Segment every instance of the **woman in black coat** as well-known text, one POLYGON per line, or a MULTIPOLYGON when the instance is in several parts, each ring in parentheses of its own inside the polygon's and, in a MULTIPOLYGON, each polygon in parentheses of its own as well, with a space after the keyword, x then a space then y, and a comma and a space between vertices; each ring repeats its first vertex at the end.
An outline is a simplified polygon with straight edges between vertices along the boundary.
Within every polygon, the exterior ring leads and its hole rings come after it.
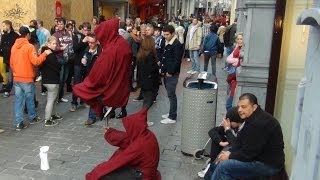
POLYGON ((139 50, 137 56, 137 76, 138 84, 140 85, 143 97, 144 97, 143 106, 144 107, 150 108, 152 105, 157 95, 159 87, 159 79, 160 79, 158 62, 154 39, 151 37, 146 37, 142 42, 139 50))

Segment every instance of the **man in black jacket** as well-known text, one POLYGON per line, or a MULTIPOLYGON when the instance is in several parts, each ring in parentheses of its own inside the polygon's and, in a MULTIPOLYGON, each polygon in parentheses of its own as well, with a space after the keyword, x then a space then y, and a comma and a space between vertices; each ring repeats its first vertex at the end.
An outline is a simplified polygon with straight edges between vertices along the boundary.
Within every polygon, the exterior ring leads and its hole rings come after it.
POLYGON ((10 68, 10 61, 11 49, 16 40, 19 36, 14 30, 12 24, 12 22, 8 20, 6 20, 2 22, 2 24, 4 33, 1 38, 0 49, 0 56, 4 57, 3 58, 3 61, 6 66, 6 71, 8 74, 8 82, 1 87, 4 88, 0 91, 4 93, 4 97, 9 97, 10 95, 11 90, 13 86, 12 76, 12 72, 10 68))
POLYGON ((183 53, 183 49, 181 44, 174 34, 175 30, 173 26, 169 25, 165 26, 164 25, 163 32, 166 41, 164 50, 162 58, 162 69, 164 76, 164 82, 167 92, 170 104, 170 109, 169 114, 164 115, 161 117, 165 119, 159 121, 163 124, 167 124, 176 123, 177 113, 177 97, 175 92, 179 77, 181 62, 182 57, 183 53))
MULTIPOLYGON (((85 53, 85 51, 88 47, 88 35, 91 31, 91 26, 89 22, 84 22, 81 26, 81 30, 79 27, 79 32, 75 32, 72 39, 73 39, 73 49, 75 54, 74 65, 74 72, 73 85, 75 85, 82 82, 84 78, 84 66, 82 65, 81 60, 83 57, 85 53)), ((75 112, 77 108, 78 104, 78 98, 73 92, 72 94, 72 99, 70 111, 75 112)), ((81 101, 80 99, 80 103, 81 105, 81 101)))
POLYGON ((225 151, 218 156, 218 164, 212 176, 211 180, 222 179, 226 180, 240 178, 252 178, 262 176, 271 176, 277 174, 284 166, 285 157, 283 149, 284 149, 284 145, 282 131, 279 122, 269 114, 261 109, 257 102, 256 96, 250 93, 245 93, 239 97, 238 106, 238 112, 241 118, 244 119, 245 123, 243 128, 238 135, 235 143, 233 147, 230 151, 225 151))

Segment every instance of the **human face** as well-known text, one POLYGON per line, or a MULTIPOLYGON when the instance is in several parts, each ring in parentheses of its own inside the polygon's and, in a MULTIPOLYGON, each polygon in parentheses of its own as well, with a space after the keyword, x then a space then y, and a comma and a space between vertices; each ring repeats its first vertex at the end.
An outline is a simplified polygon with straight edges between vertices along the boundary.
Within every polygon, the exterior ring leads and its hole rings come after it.
POLYGON ((91 29, 86 28, 88 27, 83 27, 83 29, 82 30, 84 35, 87 36, 91 31, 91 29))
POLYGON ((154 35, 158 37, 161 33, 159 30, 155 30, 154 33, 154 35))
POLYGON ((92 24, 95 25, 97 24, 97 21, 94 17, 92 20, 92 24))
POLYGON ((146 35, 146 29, 141 29, 141 35, 144 36, 146 35))
POLYGON ((165 41, 170 41, 173 37, 174 35, 169 32, 164 32, 163 34, 165 39, 167 40, 165 41))
POLYGON ((48 47, 53 50, 56 50, 57 45, 57 41, 55 40, 54 40, 46 45, 48 46, 48 47))
POLYGON ((238 103, 238 110, 239 116, 243 119, 245 119, 251 116, 253 112, 257 109, 258 105, 256 104, 249 103, 251 102, 246 98, 245 99, 239 100, 238 103))
POLYGON ((4 23, 2 23, 2 30, 6 32, 9 30, 9 26, 4 23))
POLYGON ((193 19, 192 23, 193 25, 197 25, 198 24, 198 20, 197 19, 193 19))
POLYGON ((137 31, 138 32, 136 28, 133 28, 132 31, 133 34, 137 35, 137 31))
POLYGON ((236 38, 236 42, 238 46, 242 46, 243 44, 243 36, 242 35, 238 35, 236 38))
POLYGON ((130 19, 126 19, 126 25, 129 26, 131 25, 131 20, 130 19))
POLYGON ((146 30, 146 34, 147 36, 151 36, 155 33, 154 32, 153 28, 147 27, 146 30))
POLYGON ((61 31, 65 29, 65 24, 62 22, 58 22, 57 26, 59 31, 61 31))
POLYGON ((95 38, 89 37, 88 38, 88 42, 90 49, 96 49, 97 45, 97 42, 95 38))

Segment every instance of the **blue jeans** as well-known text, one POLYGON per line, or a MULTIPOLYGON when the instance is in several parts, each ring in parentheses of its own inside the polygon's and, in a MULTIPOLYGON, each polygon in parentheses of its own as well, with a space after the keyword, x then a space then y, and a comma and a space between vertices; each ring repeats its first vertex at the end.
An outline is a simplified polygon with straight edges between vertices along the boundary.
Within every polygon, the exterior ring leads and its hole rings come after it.
POLYGON ((97 115, 95 111, 90 107, 88 117, 89 120, 96 121, 97 119, 97 115))
POLYGON ((169 97, 170 107, 169 114, 169 118, 173 120, 176 120, 177 116, 177 104, 176 87, 178 82, 179 76, 180 75, 174 75, 171 77, 164 77, 164 81, 165 87, 167 91, 168 99, 169 97))
POLYGON ((14 125, 16 126, 22 122, 23 120, 23 114, 24 100, 25 100, 27 108, 28 113, 28 117, 30 121, 34 119, 37 115, 35 109, 35 101, 34 103, 35 91, 36 87, 34 82, 14 82, 15 96, 16 97, 15 102, 15 123, 14 125))
POLYGON ((263 163, 258 161, 248 162, 244 162, 232 159, 228 159, 218 164, 219 165, 212 164, 214 171, 212 175, 211 180, 234 180, 238 178, 242 178, 249 179, 262 176, 272 176, 276 174, 280 171, 280 169, 269 166, 263 163))
POLYGON ((189 50, 190 54, 190 58, 192 62, 192 68, 191 70, 200 72, 200 67, 199 54, 199 50, 189 50))

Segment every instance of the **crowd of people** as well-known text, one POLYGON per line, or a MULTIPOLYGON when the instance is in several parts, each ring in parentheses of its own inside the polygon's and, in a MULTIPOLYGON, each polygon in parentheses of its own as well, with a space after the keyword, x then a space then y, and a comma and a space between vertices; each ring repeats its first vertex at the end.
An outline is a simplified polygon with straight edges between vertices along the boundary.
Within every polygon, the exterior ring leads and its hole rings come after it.
POLYGON ((0 52, 2 84, 1 93, 8 98, 13 88, 15 96, 15 118, 14 125, 16 130, 20 131, 30 124, 43 122, 46 127, 57 125, 59 120, 63 119, 55 110, 55 104, 70 102, 64 95, 66 91, 72 93, 72 100, 70 106, 70 112, 76 112, 80 106, 89 106, 88 117, 84 124, 89 126, 102 119, 109 108, 109 118, 123 118, 125 133, 106 126, 105 139, 111 144, 119 147, 118 151, 114 154, 110 160, 96 166, 91 172, 86 175, 87 179, 106 179, 133 171, 137 179, 161 179, 160 174, 157 170, 159 159, 159 145, 153 133, 146 128, 154 123, 147 120, 146 113, 151 106, 157 101, 159 87, 162 83, 166 89, 169 102, 169 113, 162 116, 161 124, 172 124, 177 122, 177 100, 176 89, 178 82, 182 60, 191 61, 191 67, 187 73, 193 75, 201 72, 199 56, 204 55, 204 71, 211 72, 216 78, 216 58, 226 56, 226 63, 223 69, 227 71, 227 79, 228 85, 226 106, 227 116, 223 122, 223 126, 210 132, 213 142, 210 165, 198 175, 210 179, 215 180, 222 176, 226 179, 241 178, 248 176, 271 175, 278 173, 284 166, 283 142, 280 125, 275 119, 267 114, 259 107, 255 96, 247 93, 239 98, 238 107, 232 107, 234 94, 236 86, 236 72, 243 59, 243 33, 236 33, 236 21, 228 27, 225 21, 215 21, 208 17, 201 22, 197 18, 183 19, 179 21, 173 20, 167 24, 160 24, 152 22, 145 23, 139 18, 134 19, 128 18, 122 21, 117 17, 104 22, 99 22, 99 18, 93 17, 91 22, 83 22, 77 27, 75 21, 62 18, 54 18, 54 24, 50 30, 43 27, 43 20, 31 20, 29 25, 21 26, 17 32, 13 29, 12 22, 6 20, 2 22, 2 31, 0 45, 0 52), (133 101, 137 102, 143 101, 141 111, 127 117, 126 108, 130 93, 140 89, 140 93, 133 101), (36 81, 41 81, 41 94, 47 96, 44 119, 37 114, 36 81), (27 113, 29 124, 24 123, 23 113, 27 113), (120 114, 115 114, 115 108, 121 108, 120 114), (234 171, 235 166, 241 166, 242 170, 234 171), (147 154, 151 152, 155 153, 151 159, 147 154), (212 71, 207 69, 210 60, 212 71), (269 128, 265 133, 261 133, 265 128, 269 128), (258 118, 265 120, 260 122, 258 118), (147 148, 141 150, 142 146, 147 148), (272 133, 275 129, 276 134, 272 133))

